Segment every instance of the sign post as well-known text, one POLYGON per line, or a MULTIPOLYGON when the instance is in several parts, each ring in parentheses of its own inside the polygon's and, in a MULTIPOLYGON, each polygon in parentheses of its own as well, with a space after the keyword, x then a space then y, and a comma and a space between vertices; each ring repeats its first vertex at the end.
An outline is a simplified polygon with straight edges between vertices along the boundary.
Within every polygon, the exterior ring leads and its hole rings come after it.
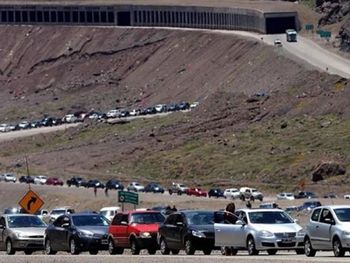
POLYGON ((31 214, 34 214, 43 206, 44 202, 40 197, 38 194, 31 190, 29 190, 19 202, 19 205, 26 211, 31 214))
POLYGON ((136 209, 136 207, 139 203, 139 195, 136 193, 125 191, 118 191, 118 202, 121 203, 122 203, 122 209, 124 212, 124 203, 128 203, 133 204, 135 209, 136 209))

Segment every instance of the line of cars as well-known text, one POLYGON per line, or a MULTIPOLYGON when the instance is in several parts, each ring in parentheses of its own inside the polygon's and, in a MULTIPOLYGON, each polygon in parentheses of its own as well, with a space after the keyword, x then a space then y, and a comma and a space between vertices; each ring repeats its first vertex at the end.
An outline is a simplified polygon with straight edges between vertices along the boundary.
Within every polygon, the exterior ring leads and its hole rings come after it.
POLYGON ((200 104, 197 102, 190 103, 186 102, 179 102, 181 103, 162 104, 158 104, 154 106, 144 108, 134 109, 130 111, 126 109, 119 109, 119 108, 110 110, 106 113, 98 111, 92 110, 88 112, 82 111, 78 111, 74 113, 70 113, 61 118, 53 117, 45 115, 42 119, 30 121, 24 120, 20 122, 15 124, 3 123, 0 124, 0 132, 9 132, 13 131, 44 127, 48 127, 60 125, 67 123, 71 123, 82 122, 88 119, 91 120, 101 121, 110 118, 122 118, 130 116, 135 116, 153 114, 168 112, 188 110, 196 107, 200 104))

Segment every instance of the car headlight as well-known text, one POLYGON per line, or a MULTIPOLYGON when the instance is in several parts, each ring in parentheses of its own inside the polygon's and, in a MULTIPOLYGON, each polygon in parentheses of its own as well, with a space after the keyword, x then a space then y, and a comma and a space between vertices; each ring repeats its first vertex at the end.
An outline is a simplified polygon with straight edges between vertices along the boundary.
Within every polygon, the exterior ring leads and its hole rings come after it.
POLYGON ((259 236, 261 237, 268 238, 274 237, 274 234, 272 232, 265 230, 263 230, 259 232, 259 236))
POLYGON ((85 230, 79 230, 77 233, 79 237, 86 237, 90 238, 93 237, 93 233, 89 231, 85 230))
POLYGON ((342 234, 344 236, 350 236, 350 231, 343 231, 342 234))
POLYGON ((152 235, 148 232, 140 232, 139 236, 142 238, 150 238, 151 236, 152 235))
POLYGON ((297 237, 304 237, 306 233, 302 228, 301 230, 299 230, 296 234, 297 237))
POLYGON ((200 231, 192 230, 192 235, 199 238, 205 238, 206 237, 204 233, 200 231))
POLYGON ((24 233, 16 232, 15 233, 18 238, 28 238, 28 235, 22 234, 24 233))

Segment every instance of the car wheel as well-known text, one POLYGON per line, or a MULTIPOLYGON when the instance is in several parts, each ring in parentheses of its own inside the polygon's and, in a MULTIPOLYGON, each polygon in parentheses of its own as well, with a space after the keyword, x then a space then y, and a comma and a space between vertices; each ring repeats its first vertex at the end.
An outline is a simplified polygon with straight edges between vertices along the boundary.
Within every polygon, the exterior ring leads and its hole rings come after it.
POLYGON ((208 248, 210 249, 203 249, 203 253, 206 255, 210 255, 212 251, 212 249, 208 248))
POLYGON ((115 249, 114 243, 112 239, 109 239, 108 246, 108 250, 110 255, 114 255, 117 254, 116 251, 116 247, 115 249))
POLYGON ((148 250, 148 254, 151 255, 152 255, 156 254, 156 248, 149 248, 148 250))
POLYGON ((249 256, 250 255, 258 255, 259 253, 258 249, 257 251, 256 248, 254 238, 250 236, 247 241, 247 247, 249 256))
POLYGON ((12 245, 12 242, 9 238, 6 243, 6 253, 9 255, 14 255, 16 251, 15 250, 12 245))
POLYGON ((134 255, 139 255, 140 251, 140 250, 135 239, 131 240, 131 254, 134 255))
POLYGON ((33 254, 33 250, 27 249, 25 250, 24 251, 25 255, 32 255, 33 254))
POLYGON ((185 253, 188 255, 194 255, 195 251, 195 249, 191 240, 189 239, 188 238, 185 242, 185 253))
POLYGON ((304 251, 306 256, 309 257, 314 257, 316 254, 316 250, 313 249, 312 246, 311 242, 309 238, 306 238, 304 242, 304 251))
POLYGON ((172 249, 171 252, 173 255, 178 255, 179 254, 179 250, 177 249, 172 249))
POLYGON ((268 250, 267 251, 268 255, 274 255, 278 252, 277 251, 276 249, 270 249, 268 250))
POLYGON ((97 255, 98 254, 98 250, 94 249, 93 250, 89 250, 89 254, 92 255, 97 255))
POLYGON ((57 251, 54 251, 51 246, 51 243, 49 239, 46 239, 45 244, 45 251, 46 255, 53 255, 57 253, 57 251))
POLYGON ((167 246, 166 242, 164 238, 162 238, 160 242, 160 251, 162 255, 169 255, 170 251, 170 250, 167 246))
POLYGON ((70 253, 73 255, 78 255, 79 253, 77 246, 76 248, 76 243, 74 239, 71 239, 70 242, 70 253))
POLYGON ((343 257, 345 255, 345 251, 342 246, 341 242, 337 236, 335 239, 334 237, 333 244, 333 252, 335 257, 343 257))
POLYGON ((295 250, 297 255, 301 255, 305 254, 305 253, 304 249, 297 249, 295 250))

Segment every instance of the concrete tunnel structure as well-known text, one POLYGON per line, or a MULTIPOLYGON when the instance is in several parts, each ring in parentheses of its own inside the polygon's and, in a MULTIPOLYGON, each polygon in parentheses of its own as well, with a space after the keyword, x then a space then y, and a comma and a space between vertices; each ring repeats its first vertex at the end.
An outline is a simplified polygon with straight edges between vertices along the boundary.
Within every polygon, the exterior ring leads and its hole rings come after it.
POLYGON ((62 1, 15 1, 0 1, 0 24, 7 25, 77 25, 118 26, 173 27, 254 31, 265 34, 284 33, 286 29, 294 29, 298 30, 300 26, 297 12, 283 6, 277 8, 274 2, 257 2, 254 6, 254 1, 244 2, 223 0, 218 3, 208 0, 180 0, 176 1, 164 0, 160 1, 154 0, 107 0, 98 5, 93 1, 81 1, 73 0, 68 2, 62 1))

